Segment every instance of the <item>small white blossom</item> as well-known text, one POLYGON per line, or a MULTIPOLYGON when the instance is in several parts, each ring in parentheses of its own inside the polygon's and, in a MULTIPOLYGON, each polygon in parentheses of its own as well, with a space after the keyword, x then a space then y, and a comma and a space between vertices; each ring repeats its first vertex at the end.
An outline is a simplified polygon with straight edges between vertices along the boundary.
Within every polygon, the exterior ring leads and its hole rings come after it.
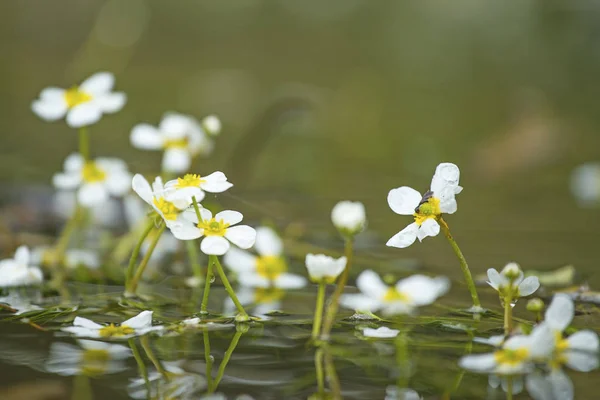
POLYGON ((267 227, 260 227, 256 229, 256 239, 255 246, 258 256, 236 248, 231 248, 224 257, 223 262, 227 267, 238 275, 238 282, 243 286, 267 288, 272 287, 284 289, 291 289, 303 287, 307 284, 306 278, 294 274, 288 273, 288 266, 283 253, 283 243, 275 231, 267 227))
POLYGON ((380 338, 392 338, 396 337, 399 333, 400 331, 399 330, 391 329, 387 327, 380 327, 376 329, 370 328, 364 328, 363 330, 363 334, 365 337, 380 338))
POLYGON ((193 158, 199 154, 208 154, 212 151, 213 145, 197 120, 190 116, 176 113, 169 113, 164 116, 157 128, 148 124, 139 124, 132 129, 130 137, 131 144, 138 149, 147 150, 164 150, 162 165, 162 171, 172 173, 184 173, 189 170, 193 158))
POLYGON ((85 318, 80 317, 76 317, 73 322, 73 326, 69 327, 65 327, 60 330, 71 333, 78 337, 112 339, 127 339, 136 336, 140 336, 149 332, 162 330, 164 326, 152 326, 152 311, 143 311, 137 315, 127 320, 117 326, 113 324, 105 325, 101 325, 85 318))
POLYGON ((589 162, 575 168, 571 174, 570 184, 571 192, 577 201, 581 206, 586 207, 597 205, 600 203, 600 162, 589 162))
POLYGON ((66 122, 71 127, 77 128, 97 123, 103 114, 114 113, 122 109, 126 102, 126 95, 121 92, 111 92, 114 85, 114 75, 107 72, 98 72, 87 79, 79 86, 75 86, 67 90, 55 87, 49 87, 41 91, 39 98, 32 103, 32 111, 46 121, 53 121, 58 120, 66 116, 66 122))
POLYGON ((131 184, 134 191, 161 216, 167 226, 171 229, 175 226, 183 225, 187 223, 183 219, 183 211, 187 209, 190 204, 184 200, 175 200, 171 201, 166 198, 165 190, 161 178, 157 176, 151 188, 147 180, 140 174, 136 174, 133 178, 131 184))
POLYGON ((495 269, 491 268, 487 270, 488 280, 488 284, 500 293, 500 295, 505 296, 510 295, 513 300, 533 294, 540 287, 539 279, 533 275, 524 279, 524 275, 517 263, 508 263, 500 273, 495 269))
POLYGON ((59 342, 51 343, 49 358, 46 363, 46 371, 65 376, 81 375, 88 376, 95 376, 120 372, 127 369, 126 359, 131 356, 131 350, 125 346, 92 340, 77 340, 80 347, 65 343, 59 342))
POLYGON ((125 163, 121 160, 114 158, 98 158, 93 161, 85 161, 83 157, 77 153, 69 155, 65 160, 64 165, 64 172, 56 173, 53 177, 53 183, 56 188, 62 190, 77 190, 77 197, 78 201, 82 206, 91 207, 103 204, 108 200, 110 195, 117 197, 123 197, 130 189, 131 175, 125 163))
POLYGON ((360 232, 365 228, 366 222, 366 213, 364 205, 360 202, 342 201, 336 204, 332 210, 331 214, 331 218, 334 225, 343 235, 353 236, 360 232))
POLYGON ((440 231, 438 220, 442 213, 452 214, 457 211, 457 204, 455 196, 462 191, 462 187, 458 185, 460 174, 459 168, 455 164, 449 163, 441 163, 437 167, 431 182, 430 191, 426 192, 423 196, 415 189, 405 186, 390 190, 387 200, 390 207, 395 213, 402 215, 413 215, 415 221, 387 241, 386 246, 402 248, 408 247, 418 239, 422 241, 425 237, 438 235, 440 231))
POLYGON ((214 217, 210 211, 204 208, 200 208, 201 220, 200 222, 194 209, 187 209, 183 214, 182 223, 171 227, 171 231, 175 237, 181 240, 192 240, 204 236, 200 246, 201 251, 208 255, 222 255, 226 253, 230 250, 230 242, 243 249, 248 249, 254 245, 256 237, 256 230, 246 225, 241 225, 233 226, 242 221, 243 215, 236 211, 227 210, 217 213, 214 217))
POLYGON ((12 287, 38 285, 42 283, 43 279, 43 273, 39 267, 30 265, 30 252, 26 246, 20 246, 16 251, 13 258, 0 261, 0 288, 5 287, 12 287))
POLYGON ((201 125, 208 134, 212 136, 216 136, 220 134, 222 127, 221 120, 215 115, 208 115, 202 119, 201 125))
POLYGON ((345 269, 347 262, 347 258, 343 256, 337 259, 321 254, 307 254, 306 256, 305 263, 311 280, 316 283, 323 282, 332 284, 337 278, 345 269))
POLYGON ((205 192, 218 193, 224 192, 233 186, 227 179, 224 173, 218 171, 206 176, 202 176, 197 174, 186 174, 183 178, 179 178, 167 182, 164 187, 167 199, 171 201, 178 200, 183 200, 191 204, 194 196, 197 202, 201 202, 204 198, 205 192))
POLYGON ((360 274, 357 280, 357 286, 362 294, 346 294, 341 296, 340 304, 347 308, 356 310, 373 312, 380 310, 387 315, 412 313, 417 307, 431 304, 439 297, 448 291, 450 284, 448 279, 444 277, 429 278, 423 275, 415 275, 399 281, 394 287, 387 286, 376 273, 370 270, 366 270, 360 274))

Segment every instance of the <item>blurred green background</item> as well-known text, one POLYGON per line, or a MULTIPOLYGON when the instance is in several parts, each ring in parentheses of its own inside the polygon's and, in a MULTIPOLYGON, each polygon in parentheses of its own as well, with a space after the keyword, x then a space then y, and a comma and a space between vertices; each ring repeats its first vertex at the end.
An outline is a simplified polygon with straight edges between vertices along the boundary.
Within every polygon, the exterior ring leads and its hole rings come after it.
POLYGON ((133 172, 153 173, 159 167, 160 153, 138 151, 129 145, 129 131, 138 122, 158 123, 163 113, 170 110, 196 115, 219 114, 225 126, 212 158, 195 163, 201 173, 221 168, 237 186, 224 201, 256 220, 272 217, 279 225, 299 221, 312 228, 332 231, 328 213, 337 200, 350 199, 366 203, 371 231, 362 249, 397 257, 417 257, 434 271, 461 277, 454 257, 443 238, 431 239, 405 250, 385 249, 386 239, 410 222, 410 218, 395 215, 386 204, 387 190, 407 184, 425 192, 437 163, 450 160, 461 166, 464 191, 459 197, 459 212, 447 219, 476 274, 515 259, 525 268, 550 269, 569 263, 576 265, 582 279, 598 286, 599 211, 593 208, 580 209, 568 190, 571 170, 583 162, 600 159, 599 115, 598 110, 600 51, 600 4, 591 2, 529 1, 507 2, 451 1, 288 0, 148 1, 57 0, 53 1, 3 1, 0 5, 0 50, 0 180, 5 194, 30 185, 48 185, 52 174, 61 169, 62 160, 76 148, 77 135, 62 122, 47 124, 30 112, 30 103, 46 85, 72 86, 96 71, 109 70, 117 75, 116 89, 128 93, 127 107, 91 128, 93 154, 124 157, 133 172))

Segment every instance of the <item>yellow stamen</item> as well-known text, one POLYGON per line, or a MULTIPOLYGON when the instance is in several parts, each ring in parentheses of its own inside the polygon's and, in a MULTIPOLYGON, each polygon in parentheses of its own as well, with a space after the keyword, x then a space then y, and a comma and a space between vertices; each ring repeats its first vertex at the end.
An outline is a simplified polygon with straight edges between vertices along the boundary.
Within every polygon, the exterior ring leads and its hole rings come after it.
POLYGON ((527 358, 529 354, 528 349, 524 348, 520 348, 515 350, 505 349, 494 352, 494 358, 498 364, 507 364, 511 366, 516 366, 524 362, 527 358))
POLYGON ((287 265, 285 261, 282 257, 278 256, 262 256, 257 258, 257 273, 262 276, 270 280, 274 280, 281 274, 287 271, 287 265))
POLYGON ((408 302, 409 300, 409 296, 404 293, 397 291, 394 287, 390 287, 384 296, 383 299, 384 302, 408 302))
POLYGON ((88 376, 100 375, 106 372, 108 363, 110 360, 110 353, 106 350, 93 349, 89 350, 84 350, 81 360, 81 370, 83 375, 88 376))
POLYGON ((72 108, 78 105, 91 101, 93 97, 89 94, 80 90, 75 86, 65 92, 64 97, 67 104, 68 108, 72 108))
POLYGON ((100 337, 120 337, 136 333, 134 329, 126 325, 115 326, 113 323, 109 325, 104 327, 99 330, 100 337))
POLYGON ((177 184, 174 186, 177 188, 196 187, 199 187, 201 183, 207 182, 198 174, 187 174, 182 178, 177 178, 177 184))
POLYGON ((430 197, 427 201, 423 203, 418 207, 418 211, 414 215, 415 221, 419 226, 426 220, 432 218, 437 219, 441 215, 440 204, 440 200, 435 197, 430 197))
POLYGON ((96 163, 90 161, 85 163, 82 170, 82 177, 83 181, 88 183, 101 182, 106 179, 106 172, 99 167, 96 163))
POLYGON ((223 236, 226 234, 227 228, 231 225, 226 223, 222 220, 218 221, 214 217, 207 221, 201 221, 197 226, 199 228, 204 230, 204 236, 223 236))
POLYGON ((278 301, 282 299, 285 293, 283 290, 275 288, 257 288, 254 293, 254 303, 259 304, 270 303, 278 301))
POLYGON ((176 220, 179 213, 179 209, 172 203, 168 201, 161 197, 160 199, 154 198, 153 203, 156 207, 156 208, 160 210, 165 220, 176 220))
POLYGON ((163 144, 163 148, 168 149, 176 148, 183 149, 187 148, 189 143, 189 141, 187 137, 182 138, 166 140, 163 144))

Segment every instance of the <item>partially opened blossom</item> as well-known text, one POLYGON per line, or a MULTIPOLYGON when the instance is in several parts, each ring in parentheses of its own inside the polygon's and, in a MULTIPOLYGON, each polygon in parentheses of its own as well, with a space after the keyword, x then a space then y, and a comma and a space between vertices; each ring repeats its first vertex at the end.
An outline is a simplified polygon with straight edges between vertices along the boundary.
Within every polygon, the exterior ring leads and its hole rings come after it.
POLYGON ((199 154, 209 154, 212 150, 213 144, 197 120, 190 116, 176 113, 168 113, 163 118, 158 127, 147 124, 139 124, 132 129, 130 137, 131 144, 138 149, 147 150, 163 150, 162 171, 172 173, 184 173, 189 170, 193 158, 199 154))
POLYGON ((403 186, 390 191, 387 198, 390 208, 396 213, 402 215, 410 215, 414 216, 414 222, 388 240, 387 246, 402 248, 408 247, 418 239, 422 241, 425 237, 438 235, 440 231, 438 220, 443 213, 452 214, 456 212, 457 206, 455 196, 461 192, 462 188, 459 184, 460 171, 456 165, 451 163, 441 163, 437 167, 431 182, 430 190, 423 195, 413 188, 403 186))
POLYGON ((39 267, 31 265, 31 259, 29 249, 25 246, 20 246, 16 251, 13 258, 1 260, 0 263, 0 288, 7 287, 14 287, 36 285, 42 284, 43 278, 43 273, 39 267))
POLYGON ((364 205, 360 202, 342 201, 336 204, 332 210, 331 214, 331 218, 334 225, 344 236, 354 236, 365 228, 366 222, 366 213, 364 205))
POLYGON ((533 275, 524 279, 524 275, 518 264, 514 263, 508 263, 501 272, 499 272, 491 267, 487 272, 488 278, 488 284, 498 291, 502 297, 509 296, 513 301, 521 297, 528 296, 534 293, 540 286, 539 279, 533 275))
POLYGON ((222 255, 228 252, 230 248, 230 242, 243 249, 248 249, 254 245, 256 237, 256 231, 252 227, 245 225, 232 226, 242 221, 243 215, 236 211, 227 210, 217 213, 214 217, 210 211, 204 208, 200 208, 201 220, 199 220, 194 209, 188 209, 183 214, 182 223, 171 227, 171 231, 175 237, 181 240, 191 240, 203 237, 200 247, 202 252, 208 255, 222 255))
POLYGON ((208 134, 212 136, 216 136, 220 134, 222 127, 220 119, 215 115, 208 115, 202 119, 201 124, 203 128, 208 134))
POLYGON ((288 289, 299 288, 305 286, 307 282, 305 278, 294 274, 288 273, 288 266, 283 251, 283 243, 273 229, 266 227, 260 227, 256 229, 256 238, 255 247, 258 255, 254 255, 249 252, 235 248, 231 248, 224 258, 224 264, 231 270, 237 274, 238 282, 244 286, 268 288, 266 287, 272 287, 284 289, 288 289))
POLYGON ((329 284, 334 283, 339 275, 344 271, 348 259, 344 256, 337 259, 321 254, 307 254, 306 256, 305 263, 311 280, 316 283, 324 282, 329 284))
POLYGON ((86 79, 81 85, 66 89, 55 87, 49 87, 41 91, 39 99, 35 100, 31 106, 34 113, 46 121, 54 121, 66 117, 66 121, 69 126, 77 128, 93 124, 99 121, 102 115, 116 112, 122 109, 126 102, 126 95, 121 92, 112 92, 114 84, 114 75, 108 72, 99 72, 86 79))
POLYGON ((166 195, 169 200, 183 200, 191 204, 193 196, 197 202, 204 200, 205 192, 216 193, 220 193, 225 191, 233 186, 227 179, 224 173, 218 171, 211 174, 204 176, 197 174, 186 174, 183 178, 179 178, 169 181, 165 185, 165 189, 166 195))
POLYGON ((450 284, 448 279, 444 277, 431 278, 423 275, 415 275, 399 281, 395 286, 391 287, 386 285, 376 273, 368 269, 359 275, 356 283, 361 294, 345 294, 340 297, 340 305, 354 310, 375 312, 379 310, 388 315, 412 313, 417 307, 431 304, 439 297, 448 291, 450 284))
POLYGON ((73 153, 66 158, 64 164, 64 172, 56 173, 53 177, 53 183, 56 188, 62 190, 77 190, 77 197, 79 204, 85 207, 91 207, 103 204, 110 198, 108 196, 121 197, 128 193, 130 189, 131 175, 125 163, 121 160, 114 158, 98 158, 94 160, 86 161, 79 153, 73 153))
POLYGON ((46 364, 46 370, 47 372, 65 376, 81 375, 88 376, 96 376, 120 372, 127 369, 126 359, 131 356, 131 350, 125 346, 92 340, 84 340, 82 339, 77 341, 79 346, 61 342, 53 342, 50 348, 50 354, 46 364))
POLYGON ((166 198, 164 186, 160 177, 157 177, 151 187, 147 180, 141 174, 136 174, 133 178, 131 184, 134 191, 148 204, 156 211, 165 222, 166 226, 173 230, 174 226, 184 224, 182 212, 187 209, 190 204, 184 200, 175 200, 171 201, 166 198))
POLYGON ((113 324, 105 325, 101 325, 85 318, 80 317, 76 317, 73 322, 73 326, 69 327, 65 327, 60 330, 71 333, 78 337, 112 339, 127 339, 135 336, 139 336, 154 331, 159 331, 163 329, 163 326, 152 326, 152 311, 143 311, 136 316, 129 319, 118 325, 113 324))

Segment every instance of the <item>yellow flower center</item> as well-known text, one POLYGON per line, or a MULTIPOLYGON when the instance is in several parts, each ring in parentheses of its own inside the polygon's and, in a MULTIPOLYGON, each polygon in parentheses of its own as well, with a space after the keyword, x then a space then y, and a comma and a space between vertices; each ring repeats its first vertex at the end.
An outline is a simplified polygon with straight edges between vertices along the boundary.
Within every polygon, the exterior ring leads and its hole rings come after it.
POLYGON ((282 257, 278 256, 262 256, 257 258, 257 264, 256 268, 258 274, 270 280, 274 280, 281 274, 287 271, 287 265, 285 261, 282 257))
POLYGON ((134 334, 136 330, 126 325, 115 326, 113 323, 109 325, 104 327, 99 330, 100 337, 112 338, 110 337, 119 337, 134 334))
POLYGON ((64 97, 67 104, 68 108, 72 108, 78 105, 88 102, 92 100, 92 96, 86 92, 80 91, 78 87, 75 86, 65 92, 64 97))
POLYGON ((83 375, 88 376, 100 375, 106 372, 107 366, 110 359, 110 355, 107 350, 94 349, 90 350, 84 350, 81 361, 81 371, 83 375))
POLYGON ((515 350, 505 349, 494 352, 494 358, 498 364, 507 364, 511 366, 516 366, 520 364, 526 360, 529 354, 528 349, 524 348, 520 348, 515 350))
POLYGON ((184 149, 188 147, 189 141, 187 137, 182 138, 166 140, 163 144, 163 148, 167 149, 171 149, 175 148, 184 149))
POLYGON ((196 187, 199 187, 201 183, 207 182, 198 174, 187 174, 182 178, 177 178, 177 184, 174 186, 177 188, 196 187))
POLYGON ((165 220, 176 220, 179 213, 179 209, 172 203, 168 201, 161 197, 160 199, 154 198, 153 203, 158 210, 162 213, 165 220))
POLYGON ((432 218, 436 218, 441 215, 440 204, 440 200, 435 197, 429 197, 425 202, 421 203, 414 214, 415 221, 419 226, 426 220, 432 218))
POLYGON ((404 293, 398 291, 393 287, 392 287, 388 289, 383 298, 384 303, 385 302, 408 302, 409 300, 409 296, 408 296, 404 293))
POLYGON ((281 300, 285 293, 283 290, 276 288, 256 288, 254 295, 254 303, 259 304, 269 303, 281 300))
POLYGON ((106 172, 96 165, 96 163, 90 161, 85 163, 82 170, 82 178, 84 182, 90 183, 101 182, 106 179, 106 172))
POLYGON ((226 223, 222 220, 218 221, 213 217, 208 221, 201 221, 197 226, 199 228, 204 230, 204 236, 225 236, 227 229, 230 225, 226 223))

